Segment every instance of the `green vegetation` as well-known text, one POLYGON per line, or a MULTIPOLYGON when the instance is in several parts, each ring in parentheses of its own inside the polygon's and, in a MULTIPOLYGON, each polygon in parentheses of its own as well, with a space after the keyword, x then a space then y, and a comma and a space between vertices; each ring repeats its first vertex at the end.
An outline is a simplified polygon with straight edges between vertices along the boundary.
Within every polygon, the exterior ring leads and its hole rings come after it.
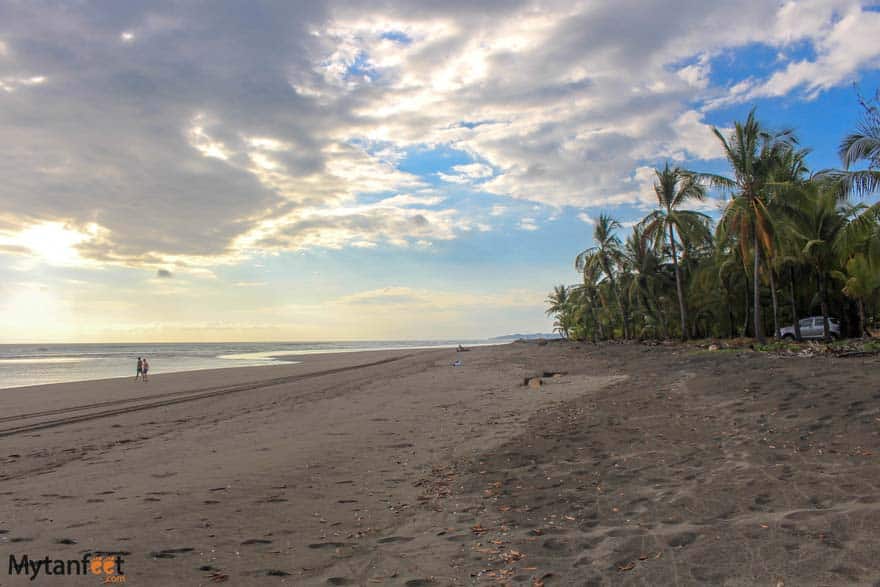
POLYGON ((841 318, 843 334, 869 335, 880 308, 880 204, 852 203, 880 190, 880 91, 872 101, 861 100, 865 112, 857 130, 843 139, 839 152, 844 168, 811 174, 804 163, 808 152, 800 147, 793 130, 772 131, 762 125, 752 110, 745 121, 737 122, 729 134, 712 129, 723 148, 731 172, 727 175, 709 174, 667 165, 657 170, 654 186, 658 206, 633 228, 625 243, 620 238, 621 223, 603 212, 593 227, 593 246, 576 255, 575 266, 583 281, 573 286, 557 285, 549 296, 547 314, 555 317, 555 329, 567 337, 582 340, 654 338, 754 337, 760 349, 775 349, 779 343, 765 344, 768 336, 776 337, 781 327, 794 324, 799 339, 798 318, 822 314, 826 339, 830 339, 828 316, 841 318), (709 216, 691 207, 707 200, 707 189, 728 196, 716 225, 709 216))

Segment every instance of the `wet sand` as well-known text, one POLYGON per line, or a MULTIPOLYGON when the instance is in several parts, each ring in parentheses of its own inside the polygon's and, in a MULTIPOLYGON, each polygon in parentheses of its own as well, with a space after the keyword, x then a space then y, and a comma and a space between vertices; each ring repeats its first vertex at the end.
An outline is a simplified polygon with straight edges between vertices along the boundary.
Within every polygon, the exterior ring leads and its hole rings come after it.
MULTIPOLYGON (((515 344, 457 353, 451 349, 310 356, 301 364, 160 375, 147 384, 113 380, 3 390, 0 400, 0 554, 81 558, 84 552, 122 552, 128 585, 265 584, 318 585, 585 584, 871 585, 880 578, 878 432, 880 428, 880 363, 875 359, 781 359, 750 352, 706 352, 678 346, 515 344), (542 387, 523 386, 524 377, 546 373, 542 387)), ((0 584, 60 584, 56 576, 34 580, 1 575, 0 584)), ((64 578, 64 584, 95 585, 96 577, 64 578)))

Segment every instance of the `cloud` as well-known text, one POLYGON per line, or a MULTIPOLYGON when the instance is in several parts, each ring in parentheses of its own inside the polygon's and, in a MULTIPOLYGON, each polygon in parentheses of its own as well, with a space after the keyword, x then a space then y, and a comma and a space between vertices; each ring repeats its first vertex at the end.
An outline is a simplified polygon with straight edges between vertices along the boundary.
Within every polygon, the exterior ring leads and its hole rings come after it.
MULTIPOLYGON (((880 63, 880 44, 864 41, 880 36, 880 12, 861 10, 859 6, 854 5, 815 41, 816 59, 791 60, 783 70, 774 72, 767 80, 750 91, 744 99, 784 96, 799 88, 810 98, 814 98, 821 92, 851 79, 857 71, 865 67, 877 67, 880 63)), ((793 8, 790 3, 786 8, 793 8)))
POLYGON ((331 303, 337 306, 360 306, 387 307, 399 312, 400 306, 405 306, 437 311, 460 310, 471 307, 483 308, 490 307, 518 307, 541 306, 544 302, 545 293, 541 291, 513 290, 491 293, 481 293, 422 289, 403 286, 390 286, 384 288, 365 290, 335 298, 331 303))
POLYGON ((160 269, 162 268, 158 269, 156 273, 156 277, 162 279, 169 279, 173 277, 173 276, 172 272, 166 269, 160 269))
POLYGON ((493 176, 494 172, 490 166, 479 163, 466 164, 456 165, 451 168, 455 173, 450 174, 439 172, 437 175, 446 182, 465 184, 487 179, 493 176))
MULTIPOLYGON (((462 2, 415 2, 277 3, 260 7, 217 4, 207 11, 194 4, 55 7, 40 3, 15 3, 4 7, 0 40, 0 207, 15 226, 4 228, 4 252, 48 260, 18 237, 34 226, 62 226, 84 237, 53 262, 184 267, 176 271, 197 271, 264 253, 320 247, 428 246, 489 227, 501 209, 476 199, 477 214, 449 202, 459 188, 553 206, 648 205, 651 195, 643 172, 666 157, 682 160, 713 159, 721 154, 705 123, 708 110, 731 102, 796 93, 810 98, 878 65, 880 14, 852 0, 733 3, 677 3, 462 2), (713 81, 717 62, 755 44, 774 49, 782 57, 763 77, 713 81), (467 162, 417 171, 406 158, 432 149, 461 153, 467 162)), ((534 231, 534 219, 524 218, 519 227, 534 231)))
POLYGON ((530 217, 525 217, 520 219, 519 226, 519 230, 530 231, 536 231, 540 228, 537 224, 535 219, 530 217))
POLYGON ((590 225, 596 225, 596 220, 591 216, 585 212, 582 212, 577 215, 578 219, 583 222, 590 225))

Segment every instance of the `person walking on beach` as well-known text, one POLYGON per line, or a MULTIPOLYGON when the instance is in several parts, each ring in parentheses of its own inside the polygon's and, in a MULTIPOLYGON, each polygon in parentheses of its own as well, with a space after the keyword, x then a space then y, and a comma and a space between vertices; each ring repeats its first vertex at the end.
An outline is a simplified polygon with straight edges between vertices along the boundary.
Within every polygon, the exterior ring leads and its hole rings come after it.
POLYGON ((141 357, 138 357, 137 362, 137 368, 135 380, 137 381, 139 377, 143 377, 143 362, 141 357))
POLYGON ((145 383, 148 379, 148 376, 149 364, 145 356, 142 360, 142 378, 145 383))

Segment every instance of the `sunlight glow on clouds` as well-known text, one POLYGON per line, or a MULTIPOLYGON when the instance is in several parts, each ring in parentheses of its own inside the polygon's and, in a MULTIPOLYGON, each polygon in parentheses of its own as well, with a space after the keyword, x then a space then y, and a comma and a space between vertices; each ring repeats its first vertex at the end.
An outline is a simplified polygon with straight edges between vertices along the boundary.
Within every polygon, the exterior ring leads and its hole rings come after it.
POLYGON ((12 251, 16 250, 52 265, 65 266, 76 266, 89 264, 88 260, 83 258, 77 249, 78 245, 97 238, 101 231, 101 227, 93 223, 89 224, 82 231, 59 222, 46 222, 29 226, 16 233, 5 233, 0 230, 0 250, 12 251))
MULTIPOLYGON (((709 124, 728 125, 733 110, 784 98, 787 109, 814 100, 880 69, 880 13, 857 0, 761 0, 749 3, 516 1, 512 2, 270 2, 262 6, 174 4, 165 6, 11 3, 0 22, 0 211, 0 254, 16 267, 137 268, 152 276, 162 268, 175 275, 144 286, 180 293, 198 280, 215 281, 225 270, 259 268, 263 259, 308 253, 389 255, 451 262, 502 249, 505 235, 533 244, 566 222, 585 231, 603 207, 618 208, 626 221, 653 204, 653 168, 666 160, 698 168, 715 165, 722 154, 709 124)), ((230 283, 267 282, 264 276, 237 276, 230 283)))
MULTIPOLYGON (((879 63, 880 14, 853 0, 805 0, 740 6, 707 4, 679 10, 672 6, 528 2, 500 5, 318 5, 289 12, 280 5, 252 18, 266 20, 259 26, 242 27, 222 12, 201 14, 185 7, 166 12, 118 8, 111 36, 87 6, 74 14, 65 30, 55 30, 38 5, 20 5, 12 16, 36 43, 70 46, 70 55, 28 49, 19 27, 2 27, 0 90, 13 96, 56 75, 68 90, 66 119, 83 121, 82 137, 48 118, 39 133, 29 133, 14 121, 31 117, 46 104, 17 102, 14 112, 0 116, 11 142, 21 141, 15 170, 47 169, 36 160, 63 161, 48 191, 45 176, 29 171, 2 195, 7 200, 25 191, 34 195, 30 207, 18 197, 12 213, 83 225, 101 215, 106 258, 131 261, 200 256, 222 262, 243 252, 242 243, 301 248, 444 240, 498 217, 496 206, 464 221, 455 208, 414 215, 407 205, 358 208, 362 195, 402 193, 440 181, 448 190, 467 189, 501 197, 580 209, 645 201, 643 185, 632 174, 667 157, 682 161, 715 159, 721 154, 705 114, 728 103, 800 92, 808 99, 879 63), (769 73, 712 84, 716 61, 754 43, 777 49, 779 58, 769 73), (472 161, 417 173, 401 171, 412 148, 442 148, 466 154, 472 161), (146 199, 148 233, 133 239, 126 231, 123 211, 146 199), (138 57, 121 54, 109 38, 128 44, 138 40, 138 57), (163 221, 181 203, 193 210, 163 221), (21 71, 46 71, 45 75, 21 75, 21 71)), ((523 221, 525 231, 539 226, 523 221)))
POLYGON ((46 79, 44 76, 18 77, 11 76, 0 78, 0 90, 11 93, 21 87, 25 87, 39 85, 45 83, 46 79))

